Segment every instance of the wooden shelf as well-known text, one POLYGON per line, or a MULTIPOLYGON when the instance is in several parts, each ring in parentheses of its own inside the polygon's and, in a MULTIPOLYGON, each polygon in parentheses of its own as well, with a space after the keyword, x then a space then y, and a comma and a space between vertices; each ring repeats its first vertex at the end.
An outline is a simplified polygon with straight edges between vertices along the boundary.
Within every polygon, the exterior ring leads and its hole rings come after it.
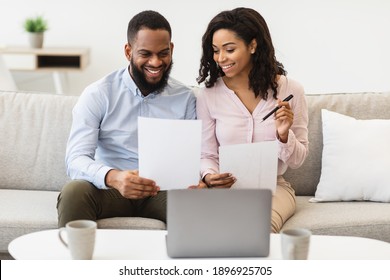
POLYGON ((0 48, 0 54, 3 56, 5 63, 10 70, 33 71, 48 71, 46 70, 55 71, 83 70, 89 63, 89 48, 44 48, 38 49, 22 47, 8 47, 6 48, 0 48))
POLYGON ((89 63, 89 48, 72 48, 64 47, 58 48, 54 47, 40 48, 14 47, 0 47, 0 55, 2 57, 7 68, 12 71, 27 71, 42 72, 44 71, 52 73, 55 87, 56 93, 60 94, 64 93, 63 84, 60 74, 66 77, 66 73, 69 71, 79 71, 84 69, 89 63))

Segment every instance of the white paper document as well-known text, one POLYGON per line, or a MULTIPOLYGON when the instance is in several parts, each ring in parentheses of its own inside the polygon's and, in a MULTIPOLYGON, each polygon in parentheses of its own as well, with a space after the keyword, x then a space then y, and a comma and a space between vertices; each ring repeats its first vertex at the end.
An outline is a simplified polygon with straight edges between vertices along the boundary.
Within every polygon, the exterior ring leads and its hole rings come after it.
POLYGON ((264 141, 266 142, 261 142, 245 144, 241 144, 222 146, 219 147, 219 153, 220 173, 231 173, 237 180, 231 188, 243 189, 246 188, 254 189, 258 188, 269 189, 274 193, 276 188, 278 158, 278 146, 277 141, 264 141))
POLYGON ((138 141, 139 163, 139 176, 154 180, 161 190, 178 189, 187 188, 192 185, 198 185, 200 177, 201 130, 201 120, 176 120, 138 117, 138 141))

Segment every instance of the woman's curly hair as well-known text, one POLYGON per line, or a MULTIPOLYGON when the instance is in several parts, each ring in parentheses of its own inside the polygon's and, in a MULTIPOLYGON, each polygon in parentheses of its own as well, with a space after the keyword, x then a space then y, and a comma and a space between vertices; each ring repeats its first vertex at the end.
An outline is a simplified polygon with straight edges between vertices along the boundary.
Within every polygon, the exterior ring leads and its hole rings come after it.
POLYGON ((286 72, 282 64, 276 60, 275 53, 270 33, 267 25, 263 17, 256 11, 250 8, 245 8, 241 7, 231 10, 222 12, 215 16, 210 22, 202 38, 202 48, 203 52, 200 63, 199 74, 197 81, 199 84, 204 82, 206 87, 212 87, 219 77, 224 76, 224 73, 215 62, 213 58, 214 52, 212 45, 213 36, 216 31, 222 29, 231 30, 248 45, 255 39, 257 43, 257 47, 255 52, 252 56, 253 66, 249 74, 249 88, 253 90, 256 97, 260 95, 262 99, 268 99, 268 90, 271 89, 273 93, 273 96, 276 100, 277 92, 277 81, 276 79, 278 74, 286 75, 286 72))

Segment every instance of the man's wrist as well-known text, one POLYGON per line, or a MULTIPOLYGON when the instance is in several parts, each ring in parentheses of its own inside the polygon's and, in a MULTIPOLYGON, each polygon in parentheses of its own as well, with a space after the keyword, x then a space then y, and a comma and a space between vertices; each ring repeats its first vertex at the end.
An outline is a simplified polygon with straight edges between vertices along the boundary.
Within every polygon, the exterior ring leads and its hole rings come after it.
POLYGON ((105 180, 105 184, 107 188, 114 188, 113 183, 113 179, 114 173, 118 170, 112 169, 111 169, 106 173, 105 180))

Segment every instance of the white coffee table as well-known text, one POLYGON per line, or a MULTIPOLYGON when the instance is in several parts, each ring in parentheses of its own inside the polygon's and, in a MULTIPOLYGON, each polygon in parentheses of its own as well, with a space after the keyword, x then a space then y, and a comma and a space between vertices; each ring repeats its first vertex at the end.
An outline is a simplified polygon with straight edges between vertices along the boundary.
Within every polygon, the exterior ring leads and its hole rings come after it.
MULTIPOLYGON (((165 238, 167 232, 162 230, 127 230, 99 229, 97 232, 94 259, 99 260, 108 260, 112 259, 121 260, 149 260, 151 259, 158 260, 171 259, 167 256, 165 238)), ((330 236, 326 236, 312 235, 309 255, 309 259, 336 260, 353 260, 360 259, 364 260, 381 259, 390 260, 390 243, 378 240, 356 237, 330 236)), ((15 259, 28 260, 61 260, 70 259, 69 252, 58 239, 58 230, 48 230, 28 234, 17 238, 10 243, 8 248, 10 253, 15 259)), ((269 257, 263 259, 281 259, 280 234, 271 234, 270 254, 269 257)))

